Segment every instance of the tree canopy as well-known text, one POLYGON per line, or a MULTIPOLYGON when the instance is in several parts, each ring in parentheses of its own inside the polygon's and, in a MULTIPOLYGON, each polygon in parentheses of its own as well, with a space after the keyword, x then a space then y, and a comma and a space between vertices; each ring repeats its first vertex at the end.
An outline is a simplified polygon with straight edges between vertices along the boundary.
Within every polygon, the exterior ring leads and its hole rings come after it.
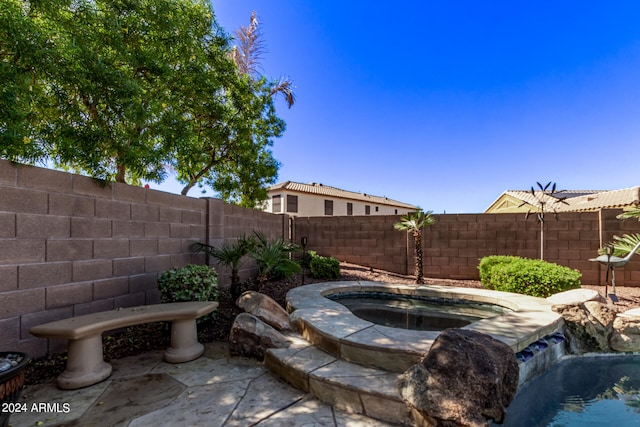
POLYGON ((138 184, 142 181, 162 182, 171 170, 184 186, 183 195, 196 185, 211 187, 226 200, 252 207, 267 195, 263 188, 277 178, 278 165, 270 150, 274 138, 283 135, 285 123, 277 117, 273 97, 282 81, 273 82, 262 76, 242 69, 234 59, 231 39, 217 23, 210 3, 204 0, 37 0, 28 1, 4 0, 0 18, 0 77, 3 83, 0 93, 0 157, 29 164, 49 162, 60 168, 86 174, 104 180, 138 184))

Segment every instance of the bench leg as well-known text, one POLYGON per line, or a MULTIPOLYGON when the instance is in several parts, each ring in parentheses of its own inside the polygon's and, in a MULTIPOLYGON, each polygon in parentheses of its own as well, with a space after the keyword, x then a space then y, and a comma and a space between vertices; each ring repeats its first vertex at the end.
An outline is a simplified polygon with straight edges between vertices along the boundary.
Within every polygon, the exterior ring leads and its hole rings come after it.
POLYGON ((180 363, 189 361, 199 358, 204 352, 204 348, 202 344, 197 341, 197 331, 196 318, 185 320, 173 320, 171 330, 171 346, 164 352, 164 360, 170 363, 180 363))
POLYGON ((92 385, 104 380, 110 376, 112 371, 111 365, 105 362, 103 358, 102 335, 98 335, 77 340, 70 340, 68 346, 68 358, 65 371, 57 378, 57 384, 60 389, 76 389, 92 385))

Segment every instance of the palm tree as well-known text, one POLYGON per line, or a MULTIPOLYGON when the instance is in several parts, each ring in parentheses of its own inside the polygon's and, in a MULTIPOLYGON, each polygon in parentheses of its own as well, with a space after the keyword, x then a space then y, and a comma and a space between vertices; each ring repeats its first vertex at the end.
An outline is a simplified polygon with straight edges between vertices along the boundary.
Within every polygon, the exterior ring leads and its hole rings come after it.
MULTIPOLYGON (((239 44, 232 48, 231 57, 241 73, 250 76, 252 80, 257 81, 262 80, 260 66, 261 57, 265 50, 259 28, 259 23, 256 12, 253 11, 250 18, 250 24, 236 31, 236 36, 239 44)), ((270 82, 271 86, 269 92, 270 96, 274 96, 278 94, 282 95, 290 108, 295 104, 295 96, 293 90, 293 83, 287 78, 282 77, 274 82, 270 82)))
MULTIPOLYGON (((613 247, 614 251, 612 255, 622 257, 628 254, 636 245, 640 240, 640 233, 635 233, 631 234, 625 234, 621 236, 613 235, 613 241, 607 245, 613 247)), ((637 218, 640 222, 640 208, 636 208, 622 213, 617 216, 618 219, 622 219, 637 218)), ((601 254, 605 253, 605 248, 600 249, 601 254)))
POLYGON ((288 278, 295 274, 299 273, 303 270, 298 263, 290 258, 291 253, 300 249, 297 245, 285 242, 281 239, 276 239, 269 242, 264 234, 258 231, 254 231, 255 240, 255 244, 252 249, 250 255, 256 262, 258 267, 258 273, 257 277, 258 283, 262 286, 268 280, 274 278, 288 278))
POLYGON ((420 284, 424 283, 423 263, 422 240, 422 230, 424 227, 431 226, 435 221, 431 215, 433 211, 428 211, 425 213, 420 210, 401 216, 401 221, 394 224, 394 228, 401 231, 406 231, 412 233, 414 239, 415 251, 414 274, 416 277, 416 283, 420 284))
POLYGON ((230 290, 233 298, 237 298, 240 292, 239 283, 239 269, 242 263, 242 258, 250 253, 256 244, 255 239, 242 236, 233 242, 229 242, 225 241, 221 246, 217 247, 197 242, 193 245, 195 250, 207 253, 216 259, 218 263, 228 267, 231 271, 231 285, 230 290))

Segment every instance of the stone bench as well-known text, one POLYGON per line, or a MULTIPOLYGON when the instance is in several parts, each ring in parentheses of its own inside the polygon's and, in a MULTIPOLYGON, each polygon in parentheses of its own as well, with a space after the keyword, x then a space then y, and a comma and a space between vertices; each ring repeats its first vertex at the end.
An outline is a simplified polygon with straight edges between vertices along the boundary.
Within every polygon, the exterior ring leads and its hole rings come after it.
POLYGON ((180 363, 193 360, 203 355, 204 347, 197 339, 196 319, 213 311, 218 307, 218 302, 179 302, 123 308, 65 319, 32 327, 29 332, 36 337, 68 340, 68 355, 66 369, 57 379, 57 386, 62 389, 75 389, 95 384, 109 377, 112 370, 111 365, 105 362, 103 357, 102 332, 157 321, 171 321, 171 344, 164 354, 164 360, 170 363, 180 363))

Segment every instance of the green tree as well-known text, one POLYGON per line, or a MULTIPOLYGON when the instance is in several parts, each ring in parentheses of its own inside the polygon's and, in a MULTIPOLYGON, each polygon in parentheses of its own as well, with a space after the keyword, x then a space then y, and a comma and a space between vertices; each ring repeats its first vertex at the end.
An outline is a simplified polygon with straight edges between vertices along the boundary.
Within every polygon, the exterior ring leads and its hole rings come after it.
POLYGON ((65 58, 52 72, 48 83, 50 104, 45 115, 50 127, 43 137, 53 145, 51 156, 58 166, 81 172, 110 181, 135 183, 141 180, 160 182, 166 177, 165 161, 172 156, 176 146, 185 141, 187 131, 181 110, 174 107, 192 65, 198 62, 203 49, 202 42, 216 36, 212 32, 214 22, 208 5, 202 1, 184 0, 149 0, 138 2, 122 0, 79 0, 68 3, 55 12, 49 11, 42 15, 61 30, 56 46, 65 58))
POLYGON ((0 144, 0 157, 18 162, 35 163, 47 156, 44 148, 34 137, 34 125, 38 116, 35 106, 42 95, 43 86, 39 84, 39 71, 46 62, 51 45, 46 28, 41 28, 27 15, 23 1, 13 0, 4 0, 0 9, 0 83, 0 144))
POLYGON ((266 197, 264 187, 274 181, 279 166, 269 149, 274 138, 282 135, 286 125, 276 114, 272 95, 290 90, 290 83, 274 84, 263 77, 244 73, 233 60, 229 38, 215 21, 210 3, 203 0, 53 0, 33 2, 6 0, 0 13, 0 76, 2 80, 0 128, 2 142, 0 157, 27 163, 50 160, 57 167, 110 181, 137 183, 143 180, 161 182, 171 169, 185 185, 183 195, 196 185, 210 186, 229 201, 255 207, 255 201, 266 197))
POLYGON ((420 284, 424 283, 423 261, 422 240, 422 232, 423 228, 433 225, 435 220, 432 216, 432 211, 423 212, 419 210, 402 216, 400 221, 394 224, 394 228, 401 231, 406 231, 412 234, 414 239, 415 256, 414 263, 414 274, 416 277, 416 283, 420 284))

